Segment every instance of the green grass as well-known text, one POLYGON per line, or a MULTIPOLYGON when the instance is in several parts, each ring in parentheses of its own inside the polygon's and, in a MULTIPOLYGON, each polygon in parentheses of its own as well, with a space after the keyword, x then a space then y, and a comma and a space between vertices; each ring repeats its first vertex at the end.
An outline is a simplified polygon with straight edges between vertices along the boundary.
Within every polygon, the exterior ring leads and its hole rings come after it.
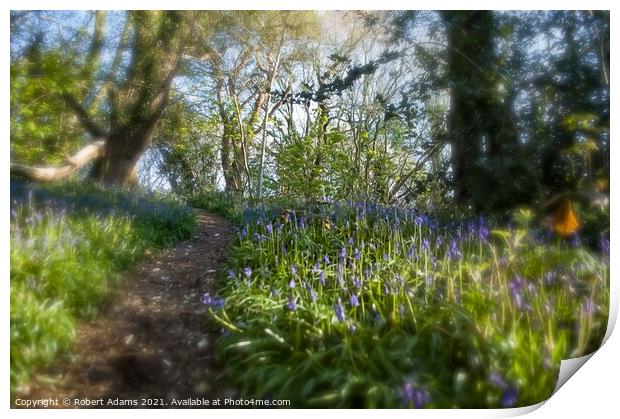
POLYGON ((11 181, 11 222, 10 281, 11 303, 10 311, 11 343, 11 391, 13 395, 19 385, 27 383, 34 371, 50 364, 58 354, 68 350, 75 336, 75 324, 78 319, 94 317, 101 304, 121 277, 120 272, 145 254, 190 236, 196 224, 192 211, 182 203, 160 196, 147 195, 129 191, 103 189, 93 185, 67 184, 43 187, 35 187, 21 182, 11 181))
POLYGON ((404 209, 360 206, 326 207, 282 215, 277 219, 259 212, 249 216, 231 250, 227 276, 221 279, 216 300, 207 299, 212 319, 221 325, 224 334, 218 342, 219 353, 227 369, 227 374, 245 397, 290 399, 294 407, 507 407, 534 404, 549 397, 555 386, 561 360, 589 353, 600 345, 607 323, 609 300, 609 256, 571 242, 550 238, 544 239, 527 227, 531 217, 525 212, 512 228, 494 228, 481 221, 438 225, 434 220, 404 209))

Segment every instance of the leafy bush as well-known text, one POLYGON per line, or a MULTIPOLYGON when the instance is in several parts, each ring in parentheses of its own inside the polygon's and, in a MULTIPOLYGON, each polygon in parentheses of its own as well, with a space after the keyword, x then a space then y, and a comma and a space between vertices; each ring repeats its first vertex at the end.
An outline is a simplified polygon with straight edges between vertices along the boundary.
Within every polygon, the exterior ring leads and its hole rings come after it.
POLYGON ((49 364, 59 352, 67 350, 74 337, 74 324, 76 319, 94 316, 111 288, 118 279, 118 272, 153 248, 163 247, 177 240, 189 237, 195 226, 194 214, 184 205, 167 198, 122 191, 107 190, 91 185, 66 184, 38 188, 23 182, 11 181, 11 252, 10 256, 11 294, 10 322, 11 326, 11 382, 12 392, 16 391, 16 386, 27 381, 34 369, 49 364))
POLYGON ((609 301, 608 254, 596 254, 574 243, 549 239, 543 242, 539 233, 526 228, 528 214, 522 214, 521 223, 509 229, 494 229, 483 221, 440 224, 414 211, 364 205, 312 208, 297 212, 281 211, 277 219, 260 212, 242 228, 230 253, 229 273, 220 282, 217 296, 204 296, 213 319, 223 326, 223 335, 217 346, 231 377, 244 395, 290 399, 295 407, 505 407, 532 404, 548 398, 555 387, 561 359, 585 354, 599 346, 606 327, 609 301))

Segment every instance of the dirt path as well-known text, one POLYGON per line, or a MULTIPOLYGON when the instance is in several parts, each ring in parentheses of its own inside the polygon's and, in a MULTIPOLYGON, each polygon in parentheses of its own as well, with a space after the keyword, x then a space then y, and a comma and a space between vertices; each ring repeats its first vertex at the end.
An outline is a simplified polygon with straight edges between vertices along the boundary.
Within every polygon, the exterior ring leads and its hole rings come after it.
POLYGON ((198 229, 193 238, 183 242, 138 266, 127 273, 116 295, 95 321, 81 324, 78 328, 74 354, 71 359, 61 360, 49 373, 47 377, 37 379, 22 397, 33 399, 50 397, 54 398, 123 399, 161 398, 165 400, 198 397, 214 398, 227 395, 226 387, 217 376, 213 347, 218 331, 207 323, 206 310, 200 301, 203 294, 212 290, 216 272, 223 262, 227 245, 232 237, 232 230, 228 222, 221 217, 197 210, 198 229))

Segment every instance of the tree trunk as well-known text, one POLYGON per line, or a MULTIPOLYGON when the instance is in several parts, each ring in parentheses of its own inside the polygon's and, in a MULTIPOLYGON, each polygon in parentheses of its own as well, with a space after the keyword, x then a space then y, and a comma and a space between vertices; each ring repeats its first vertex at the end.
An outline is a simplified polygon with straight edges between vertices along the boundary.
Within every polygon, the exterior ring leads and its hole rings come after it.
POLYGON ((193 19, 193 12, 133 11, 130 16, 134 25, 133 54, 126 78, 120 89, 112 89, 111 131, 102 156, 96 161, 90 177, 102 183, 116 185, 133 185, 137 183, 136 166, 139 159, 151 143, 153 134, 167 104, 171 85, 188 37, 193 19))

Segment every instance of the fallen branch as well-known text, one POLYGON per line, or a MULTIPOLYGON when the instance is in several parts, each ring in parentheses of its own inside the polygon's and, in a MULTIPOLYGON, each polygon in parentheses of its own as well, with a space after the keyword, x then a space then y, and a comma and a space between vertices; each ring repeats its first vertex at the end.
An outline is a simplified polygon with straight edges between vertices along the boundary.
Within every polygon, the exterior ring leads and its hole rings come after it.
POLYGON ((11 163, 11 175, 20 176, 32 180, 40 182, 49 182, 65 178, 91 161, 101 156, 106 143, 106 139, 99 139, 88 145, 79 151, 74 155, 67 158, 66 163, 58 167, 35 167, 11 163))

